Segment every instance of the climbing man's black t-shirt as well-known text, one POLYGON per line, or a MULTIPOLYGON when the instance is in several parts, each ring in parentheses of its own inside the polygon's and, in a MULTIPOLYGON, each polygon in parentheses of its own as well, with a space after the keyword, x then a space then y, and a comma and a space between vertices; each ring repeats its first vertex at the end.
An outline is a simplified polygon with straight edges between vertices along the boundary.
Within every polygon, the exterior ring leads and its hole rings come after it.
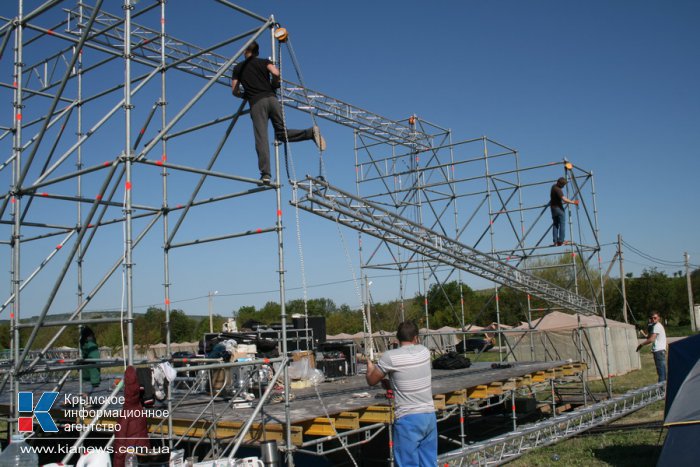
POLYGON ((550 198, 550 208, 558 207, 563 210, 563 203, 562 198, 564 195, 562 188, 555 184, 551 187, 550 198))
POLYGON ((233 70, 232 79, 237 80, 243 85, 244 91, 244 99, 248 100, 252 105, 262 98, 276 95, 270 81, 270 74, 266 67, 273 62, 269 60, 256 57, 252 57, 236 65, 233 70))

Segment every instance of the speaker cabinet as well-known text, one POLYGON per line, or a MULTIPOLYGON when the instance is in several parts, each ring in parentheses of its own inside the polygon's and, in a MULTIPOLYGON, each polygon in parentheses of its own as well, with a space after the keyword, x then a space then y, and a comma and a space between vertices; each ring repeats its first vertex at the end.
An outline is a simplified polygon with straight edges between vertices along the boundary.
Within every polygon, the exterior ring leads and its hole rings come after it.
POLYGON ((309 316, 306 318, 302 317, 291 318, 295 329, 305 329, 307 326, 306 324, 308 320, 308 328, 312 329, 314 344, 317 345, 326 341, 326 321, 324 316, 309 316))

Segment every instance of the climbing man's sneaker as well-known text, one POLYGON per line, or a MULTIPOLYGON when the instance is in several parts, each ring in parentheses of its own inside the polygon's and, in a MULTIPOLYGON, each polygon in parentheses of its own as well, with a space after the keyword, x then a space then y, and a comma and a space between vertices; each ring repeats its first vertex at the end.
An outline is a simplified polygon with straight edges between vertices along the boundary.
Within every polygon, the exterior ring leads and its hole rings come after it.
POLYGON ((321 134, 320 132, 320 128, 318 126, 314 125, 312 129, 313 131, 313 138, 315 143, 321 152, 326 150, 326 144, 325 140, 321 134))

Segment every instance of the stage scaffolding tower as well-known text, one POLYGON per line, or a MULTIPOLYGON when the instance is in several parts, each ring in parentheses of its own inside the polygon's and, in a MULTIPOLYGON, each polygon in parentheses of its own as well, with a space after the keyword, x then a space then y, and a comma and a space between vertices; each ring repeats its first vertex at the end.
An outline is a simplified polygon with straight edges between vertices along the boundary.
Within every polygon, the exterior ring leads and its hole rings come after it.
MULTIPOLYGON (((25 0, 18 0, 11 16, 3 4, 4 24, 0 29, 0 93, 12 107, 0 120, 0 177, 4 192, 0 202, 0 227, 3 263, 9 265, 9 287, 0 311, 10 315, 11 339, 10 365, 0 372, 1 390, 19 391, 27 377, 44 367, 49 350, 65 331, 77 337, 80 326, 117 322, 123 325, 124 357, 103 362, 78 363, 63 371, 52 366, 60 384, 76 369, 145 363, 134 354, 134 289, 161 286, 166 317, 166 352, 171 355, 170 317, 178 259, 173 253, 215 242, 221 246, 219 260, 231 263, 236 250, 226 241, 273 233, 283 333, 286 329, 283 203, 279 145, 275 147, 276 181, 265 187, 222 154, 230 150, 230 136, 247 109, 243 102, 231 114, 230 71, 247 45, 256 39, 266 45, 276 26, 275 18, 261 16, 226 0, 211 1, 230 18, 230 35, 203 47, 177 37, 181 31, 169 31, 167 14, 175 5, 162 0, 135 2, 49 0, 28 11, 25 0), (82 312, 99 296, 113 302, 124 300, 120 317, 90 318, 82 312), (50 319, 57 312, 56 299, 75 292, 78 303, 65 319, 50 319), (154 286, 145 254, 152 250, 162 252, 162 279, 154 286), (45 346, 37 348, 36 339, 43 328, 57 328, 45 346), (269 217, 246 209, 253 200, 270 205, 269 217), (197 105, 207 105, 208 118, 190 111, 197 105), (214 220, 215 232, 196 230, 214 220), (114 287, 121 269, 124 287, 114 287), (154 233, 159 222, 163 231, 159 239, 154 233), (173 194, 186 199, 180 204, 172 199, 173 194), (22 319, 30 315, 37 317, 32 323, 22 319), (28 311, 26 296, 35 303, 28 311)), ((483 276, 494 285, 496 301, 501 284, 542 292, 563 307, 588 313, 603 313, 602 286, 576 290, 586 277, 589 263, 600 251, 592 174, 565 160, 521 168, 517 151, 485 137, 455 142, 451 131, 414 116, 394 121, 305 87, 285 77, 281 93, 283 105, 349 128, 355 132, 356 196, 398 216, 396 233, 361 230, 363 276, 372 268, 398 270, 400 297, 404 299, 404 276, 411 271, 419 272, 425 294, 431 281, 442 284, 467 272, 483 276), (571 180, 569 197, 581 199, 583 204, 567 218, 574 243, 564 249, 547 246, 548 209, 545 203, 550 184, 562 174, 571 180), (570 270, 570 283, 554 287, 530 274, 548 266, 545 259, 565 253, 569 261, 556 265, 570 270), (534 201, 525 202, 524 191, 534 192, 534 201)), ((474 317, 474 310, 465 310, 462 301, 458 315, 462 325, 474 317)), ((18 413, 13 401, 8 425, 13 431, 18 413)), ((545 308, 528 302, 528 319, 545 308)), ((284 450, 293 452, 288 422, 284 450)), ((271 39, 271 56, 276 57, 275 39, 271 39)), ((285 413, 289 421, 289 398, 285 398, 285 413)))
MULTIPOLYGON (((71 371, 146 362, 134 357, 134 290, 146 284, 143 273, 137 276, 137 256, 133 255, 140 242, 162 250, 162 282, 166 323, 166 353, 170 354, 173 250, 219 241, 224 253, 221 261, 232 260, 226 240, 277 232, 280 301, 284 328, 284 263, 282 246, 282 216, 239 217, 254 224, 199 238, 182 238, 193 234, 191 220, 186 235, 181 227, 194 217, 236 215, 234 200, 266 197, 262 202, 275 204, 265 211, 271 214, 282 212, 281 181, 263 187, 257 179, 239 174, 242 170, 230 161, 219 159, 239 118, 249 112, 242 100, 234 113, 223 113, 206 122, 189 110, 212 97, 230 105, 230 73, 245 47, 255 39, 267 44, 275 26, 274 17, 263 17, 227 1, 218 1, 222 12, 231 16, 232 30, 239 31, 204 48, 178 39, 166 30, 167 2, 48 1, 27 12, 27 1, 17 1, 11 19, 4 4, 5 24, 0 28, 0 91, 12 106, 11 118, 0 122, 0 146, 6 155, 0 164, 0 177, 7 188, 0 201, 3 255, 9 259, 10 285, 2 310, 8 309, 12 337, 9 364, 2 369, 0 385, 12 394, 39 370, 45 371, 51 347, 64 332, 76 337, 80 327, 121 322, 125 344, 124 358, 70 365, 70 370, 49 369, 59 376, 53 379, 63 385, 71 371), (82 313, 121 267, 125 287, 105 300, 124 298, 119 318, 90 318, 82 313), (76 293, 77 305, 67 319, 51 319, 51 315, 64 311, 55 306, 58 295, 76 293), (43 348, 34 346, 37 336, 43 328, 57 328, 43 348), (187 196, 182 205, 168 199, 174 184, 178 196, 187 196), (27 306, 20 298, 32 294, 42 305, 27 306), (158 247, 152 233, 159 222, 163 233, 158 247), (21 319, 38 314, 34 323, 21 319), (161 188, 151 179, 157 173, 161 188)), ((7 421, 10 433, 15 430, 18 414, 14 397, 7 421)))
MULTIPOLYGON (((522 166, 519 152, 486 136, 452 143, 452 131, 414 116, 400 122, 412 130, 420 145, 387 141, 355 131, 355 152, 356 195, 416 223, 477 250, 489 252, 490 256, 527 272, 546 277, 553 275, 547 271, 558 270, 566 280, 560 285, 592 300, 598 314, 605 315, 602 282, 599 232, 593 174, 565 159, 532 166, 522 166), (560 247, 551 244, 551 219, 548 206, 550 188, 559 177, 567 178, 567 197, 581 200, 581 205, 566 212, 570 244, 560 247)), ((365 275, 371 270, 398 270, 400 300, 404 301, 404 275, 411 270, 422 276, 425 322, 429 322, 427 297, 428 278, 444 292, 443 284, 456 280, 462 286, 462 270, 438 261, 432 261, 415 251, 407 252, 388 238, 373 239, 360 232, 358 236, 362 251, 362 267, 365 275)), ((522 319, 533 325, 533 319, 559 306, 543 303, 533 304, 532 296, 528 293, 522 319)), ((454 316, 462 327, 466 326, 464 300, 461 294, 459 302, 451 304, 454 316)), ((500 283, 495 282, 492 302, 497 325, 501 325, 499 299, 500 283)), ((470 320, 476 319, 487 310, 466 310, 470 320)), ((502 348, 501 335, 497 333, 499 348, 502 348)))

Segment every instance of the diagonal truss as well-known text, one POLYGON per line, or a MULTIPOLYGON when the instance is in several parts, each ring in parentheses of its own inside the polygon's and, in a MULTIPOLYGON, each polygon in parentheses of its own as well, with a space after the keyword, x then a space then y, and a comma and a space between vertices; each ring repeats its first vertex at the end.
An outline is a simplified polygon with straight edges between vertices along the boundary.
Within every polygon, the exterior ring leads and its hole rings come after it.
POLYGON ((505 464, 536 448, 546 446, 577 435, 598 426, 607 424, 658 401, 663 400, 665 396, 665 383, 657 383, 652 385, 632 390, 626 393, 601 402, 530 425, 521 427, 516 431, 498 437, 475 443, 465 448, 439 455, 438 466, 488 466, 505 464))
POLYGON ((292 204, 311 213, 330 219, 357 230, 437 261, 540 298, 563 308, 588 315, 597 313, 596 305, 593 301, 516 268, 500 260, 496 257, 482 252, 410 220, 367 200, 341 190, 318 178, 308 177, 294 186, 306 193, 303 197, 291 200, 292 204))

